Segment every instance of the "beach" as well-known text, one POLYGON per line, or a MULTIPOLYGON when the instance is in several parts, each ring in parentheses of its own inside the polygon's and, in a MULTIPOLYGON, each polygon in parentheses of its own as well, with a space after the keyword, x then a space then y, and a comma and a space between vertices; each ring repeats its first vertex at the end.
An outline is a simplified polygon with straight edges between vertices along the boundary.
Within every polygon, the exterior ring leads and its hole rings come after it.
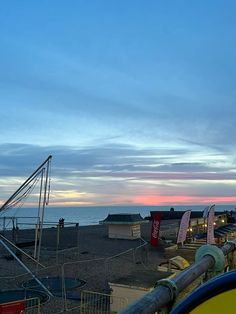
MULTIPOLYGON (((38 266, 24 254, 20 254, 21 259, 38 278, 55 277, 62 278, 78 278, 86 282, 85 286, 71 290, 66 288, 67 296, 65 303, 62 298, 56 297, 52 298, 44 305, 42 305, 43 313, 59 313, 62 307, 70 308, 77 307, 79 302, 68 298, 73 294, 79 296, 81 291, 85 289, 91 291, 109 294, 110 292, 109 283, 117 280, 122 277, 127 276, 134 272, 138 273, 144 270, 156 271, 159 264, 166 260, 163 242, 160 238, 158 247, 151 247, 149 243, 151 228, 151 221, 141 225, 141 238, 133 240, 117 239, 112 239, 108 238, 108 227, 104 225, 80 226, 76 225, 72 227, 56 228, 47 228, 43 230, 42 237, 42 244, 40 258, 40 262, 44 267, 38 266), (59 233, 59 242, 58 239, 58 231, 59 233)), ((22 284, 32 279, 32 275, 28 274, 15 260, 8 260, 5 258, 9 255, 3 247, 1 247, 1 290, 22 288, 22 284)), ((163 221, 161 227, 161 233, 165 234, 168 233, 172 234, 173 240, 176 235, 175 231, 179 221, 163 221)), ((17 230, 17 243, 24 243, 30 240, 34 239, 34 230, 23 230, 17 230)), ((22 249, 33 257, 34 249, 33 245, 22 249)), ((4 236, 11 239, 13 233, 9 231, 4 236)), ((59 289, 63 289, 62 285, 59 289)))

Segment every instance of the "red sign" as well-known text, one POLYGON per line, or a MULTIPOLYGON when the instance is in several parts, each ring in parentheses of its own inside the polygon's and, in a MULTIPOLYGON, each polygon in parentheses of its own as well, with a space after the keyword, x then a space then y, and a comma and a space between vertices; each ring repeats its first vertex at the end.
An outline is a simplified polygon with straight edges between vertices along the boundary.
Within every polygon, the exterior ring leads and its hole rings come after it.
POLYGON ((160 228, 161 214, 159 213, 153 213, 152 216, 152 224, 151 235, 150 242, 152 246, 157 246, 158 242, 158 240, 160 228))
POLYGON ((19 314, 24 312, 25 308, 25 301, 17 301, 19 302, 14 302, 2 304, 0 306, 0 314, 19 314))

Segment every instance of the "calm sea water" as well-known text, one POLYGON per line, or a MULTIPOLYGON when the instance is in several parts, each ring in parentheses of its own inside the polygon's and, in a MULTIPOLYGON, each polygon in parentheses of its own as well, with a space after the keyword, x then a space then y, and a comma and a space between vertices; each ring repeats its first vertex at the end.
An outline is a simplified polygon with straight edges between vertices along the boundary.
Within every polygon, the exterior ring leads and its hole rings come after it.
MULTIPOLYGON (((45 209, 44 221, 48 223, 51 222, 57 223, 61 217, 65 219, 65 223, 79 223, 80 226, 92 225, 99 224, 99 221, 104 220, 108 214, 117 213, 139 213, 143 218, 150 215, 150 211, 159 210, 165 211, 169 211, 171 206, 110 206, 88 207, 52 207, 48 206, 45 209)), ((26 222, 29 224, 28 228, 36 223, 36 218, 32 218, 37 216, 37 208, 22 208, 18 209, 10 209, 1 216, 11 216, 22 217, 18 219, 18 223, 22 224, 26 222)), ((175 210, 186 210, 191 209, 194 211, 203 211, 205 206, 203 205, 193 205, 191 206, 173 206, 175 210)), ((216 205, 216 211, 230 210, 236 207, 236 205, 216 205)), ((2 219, 0 219, 0 228, 2 225, 2 219)), ((11 224, 9 220, 7 224, 11 224)), ((23 227, 26 227, 25 223, 23 227)))

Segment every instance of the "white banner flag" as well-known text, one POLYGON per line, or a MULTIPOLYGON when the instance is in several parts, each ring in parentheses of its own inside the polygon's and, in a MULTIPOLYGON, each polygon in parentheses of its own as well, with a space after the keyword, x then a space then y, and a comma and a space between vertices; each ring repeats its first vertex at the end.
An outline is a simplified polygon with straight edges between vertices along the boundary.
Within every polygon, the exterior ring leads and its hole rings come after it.
POLYGON ((204 209, 203 213, 203 217, 204 219, 207 218, 209 209, 209 206, 208 206, 204 209))
POLYGON ((215 209, 215 205, 212 205, 209 210, 208 212, 207 227, 207 244, 215 244, 214 231, 214 221, 215 215, 214 211, 215 209))
POLYGON ((187 210, 189 211, 186 211, 183 215, 181 219, 178 235, 177 239, 177 243, 182 243, 183 245, 183 243, 186 239, 187 231, 189 226, 189 222, 191 213, 191 210, 187 210))

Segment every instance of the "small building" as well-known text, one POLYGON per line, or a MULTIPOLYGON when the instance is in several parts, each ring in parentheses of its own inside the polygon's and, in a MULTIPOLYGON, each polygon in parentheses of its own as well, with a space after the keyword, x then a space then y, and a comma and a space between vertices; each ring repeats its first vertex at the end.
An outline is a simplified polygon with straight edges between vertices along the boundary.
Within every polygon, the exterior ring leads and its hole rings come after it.
POLYGON ((141 237, 141 229, 140 227, 141 223, 148 223, 148 221, 142 218, 140 214, 130 214, 126 213, 122 214, 109 214, 105 220, 99 222, 100 224, 104 224, 108 225, 108 236, 109 238, 122 239, 137 239, 141 237))
POLYGON ((169 272, 149 270, 138 270, 140 271, 135 271, 126 276, 116 279, 109 283, 112 292, 111 293, 112 298, 110 299, 113 301, 110 305, 110 311, 117 313, 120 309, 120 305, 117 301, 120 299, 126 300, 127 304, 130 304, 139 299, 149 292, 154 288, 157 281, 164 278, 170 277, 174 273, 169 272))

